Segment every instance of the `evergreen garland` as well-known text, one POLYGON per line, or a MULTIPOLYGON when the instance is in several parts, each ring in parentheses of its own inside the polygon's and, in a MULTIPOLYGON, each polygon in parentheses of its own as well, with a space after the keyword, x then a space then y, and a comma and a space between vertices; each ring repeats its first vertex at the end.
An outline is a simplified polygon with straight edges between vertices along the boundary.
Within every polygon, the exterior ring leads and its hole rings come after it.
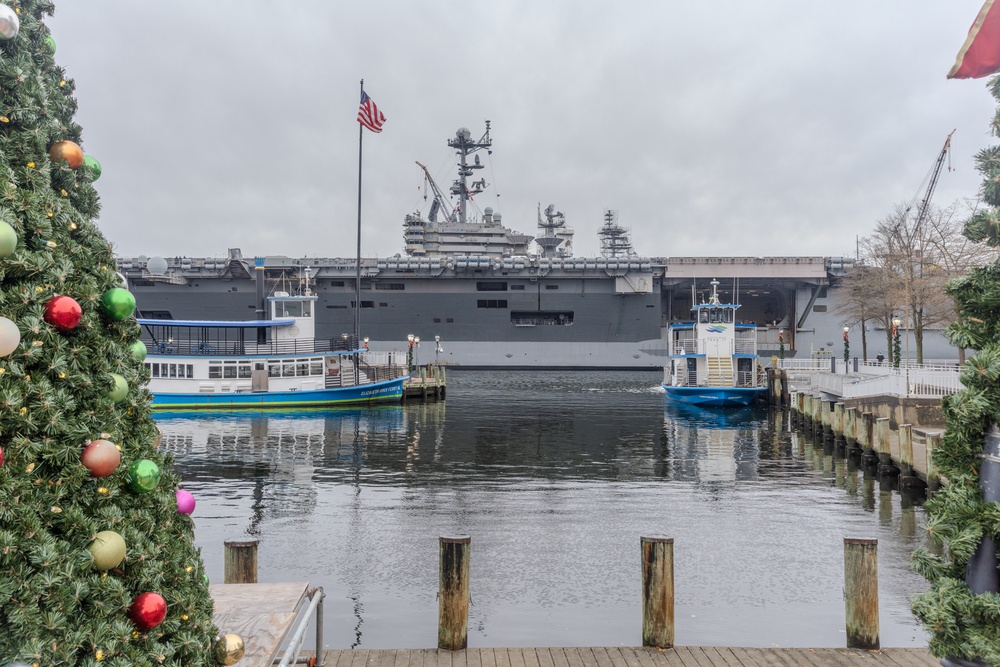
MULTIPOLYGON (((965 389, 943 400, 946 430, 933 461, 947 482, 927 503, 929 537, 944 548, 941 556, 921 548, 914 553, 913 567, 930 581, 930 590, 913 598, 912 609, 931 634, 929 647, 933 655, 983 661, 990 665, 1000 665, 1000 593, 975 594, 965 583, 967 564, 984 536, 1000 542, 1000 504, 984 502, 978 478, 986 430, 994 423, 1000 423, 1000 260, 950 283, 947 290, 958 306, 959 319, 949 327, 948 334, 953 345, 978 351, 965 365, 961 377, 965 389)), ((1000 248, 1000 147, 990 147, 976 155, 977 168, 985 176, 980 196, 987 207, 973 215, 966 223, 964 235, 971 240, 1000 248)), ((988 85, 992 94, 1000 103, 1000 78, 992 78, 988 85)), ((1000 138, 1000 105, 991 125, 992 134, 1000 138)))
POLYGON ((49 0, 4 0, 19 15, 20 31, 14 38, 0 40, 0 220, 17 233, 16 249, 0 260, 0 315, 16 323, 22 340, 0 363, 0 664, 125 667, 213 665, 212 644, 217 632, 212 623, 212 604, 200 555, 193 542, 193 522, 178 512, 175 495, 179 480, 170 472, 170 458, 155 451, 159 433, 151 414, 146 370, 130 348, 139 339, 140 328, 132 316, 119 321, 101 311, 101 297, 121 284, 111 247, 94 222, 101 210, 92 182, 98 174, 85 164, 74 169, 65 161, 52 162, 48 151, 54 142, 68 140, 81 144, 81 128, 72 121, 76 108, 73 83, 55 63, 53 44, 43 20, 55 10, 49 0), (86 443, 102 437, 120 446, 121 463, 110 476, 95 479, 80 461, 86 443), (121 534, 127 546, 125 561, 107 572, 96 571, 90 550, 96 534, 107 529, 121 534), (135 598, 145 592, 159 593, 167 602, 166 620, 150 630, 139 630, 128 612, 135 598), (57 295, 73 297, 82 309, 82 318, 76 327, 62 332, 45 319, 45 305, 57 295), (162 478, 154 490, 139 494, 129 485, 128 466, 144 458, 159 466, 162 478), (112 373, 122 376, 130 387, 124 401, 114 402, 112 373))

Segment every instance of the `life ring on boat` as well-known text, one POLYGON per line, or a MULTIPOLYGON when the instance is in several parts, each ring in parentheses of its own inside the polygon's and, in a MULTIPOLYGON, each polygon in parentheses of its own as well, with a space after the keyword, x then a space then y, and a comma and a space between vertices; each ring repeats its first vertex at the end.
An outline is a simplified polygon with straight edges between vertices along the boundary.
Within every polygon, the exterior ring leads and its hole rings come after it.
POLYGON ((325 363, 328 376, 338 376, 340 373, 340 367, 339 358, 333 354, 329 356, 325 357, 325 363))

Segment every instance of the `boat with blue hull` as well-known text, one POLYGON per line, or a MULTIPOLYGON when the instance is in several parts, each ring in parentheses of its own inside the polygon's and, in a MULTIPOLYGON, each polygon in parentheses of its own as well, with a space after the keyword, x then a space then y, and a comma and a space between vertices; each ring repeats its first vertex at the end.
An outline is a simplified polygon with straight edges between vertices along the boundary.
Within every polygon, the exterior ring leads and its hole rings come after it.
POLYGON ((278 292, 267 298, 263 309, 271 318, 246 321, 139 319, 148 353, 144 363, 150 375, 149 388, 153 395, 152 408, 157 411, 326 408, 347 405, 401 402, 404 382, 410 377, 404 353, 370 352, 346 333, 340 340, 314 338, 315 297, 306 285, 301 295, 278 292))
POLYGON ((766 381, 757 352, 756 324, 738 322, 735 316, 740 304, 721 304, 718 295, 718 281, 712 280, 712 293, 708 302, 694 305, 692 309, 694 321, 671 324, 667 332, 669 354, 662 385, 667 398, 673 401, 703 407, 724 407, 747 406, 762 398, 766 389, 766 381))

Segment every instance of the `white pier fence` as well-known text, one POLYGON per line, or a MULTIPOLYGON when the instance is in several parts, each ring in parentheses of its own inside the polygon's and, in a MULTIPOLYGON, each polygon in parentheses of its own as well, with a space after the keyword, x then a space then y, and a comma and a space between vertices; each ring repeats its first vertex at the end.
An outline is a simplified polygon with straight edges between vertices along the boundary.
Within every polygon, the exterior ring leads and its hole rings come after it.
POLYGON ((818 359, 781 360, 778 366, 800 377, 808 376, 811 386, 825 393, 847 398, 881 395, 890 395, 915 398, 938 398, 955 393, 963 388, 960 379, 960 368, 956 361, 924 364, 901 364, 900 369, 884 363, 870 362, 858 362, 855 371, 855 360, 845 364, 842 360, 818 359))

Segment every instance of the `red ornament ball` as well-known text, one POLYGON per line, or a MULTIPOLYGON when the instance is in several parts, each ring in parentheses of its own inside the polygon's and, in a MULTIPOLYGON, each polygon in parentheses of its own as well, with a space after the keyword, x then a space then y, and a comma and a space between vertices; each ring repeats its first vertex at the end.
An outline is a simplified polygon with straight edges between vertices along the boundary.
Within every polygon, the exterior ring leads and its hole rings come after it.
POLYGON ((80 306, 73 298, 66 296, 57 296, 52 298, 46 303, 44 313, 44 320, 60 331, 66 332, 76 327, 79 323, 82 317, 82 310, 80 306))
POLYGON ((81 462, 91 473, 91 477, 102 478, 112 474, 117 468, 120 462, 120 453, 115 444, 107 440, 97 439, 91 441, 84 449, 81 455, 81 462))
POLYGON ((145 592, 136 597, 129 610, 129 617, 140 631, 147 631, 156 627, 164 620, 167 610, 166 602, 162 596, 153 592, 145 592))
POLYGON ((4 462, 4 451, 2 447, 0 447, 0 466, 2 466, 4 462))

